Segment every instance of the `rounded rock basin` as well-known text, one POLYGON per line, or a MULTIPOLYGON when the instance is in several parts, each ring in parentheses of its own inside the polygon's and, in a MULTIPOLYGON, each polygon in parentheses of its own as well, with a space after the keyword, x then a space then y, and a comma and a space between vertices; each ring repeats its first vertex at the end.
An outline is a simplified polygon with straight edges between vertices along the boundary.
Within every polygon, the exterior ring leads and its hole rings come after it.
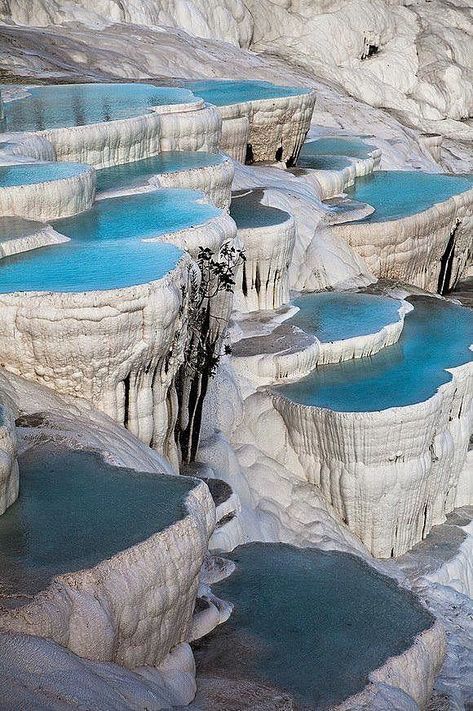
POLYGON ((307 168, 315 170, 334 171, 340 171, 351 166, 351 162, 342 156, 330 155, 301 155, 297 162, 297 168, 307 168))
POLYGON ((22 163, 0 166, 0 189, 10 187, 25 185, 29 185, 71 178, 90 171, 90 166, 76 163, 46 162, 48 163, 22 163))
POLYGON ((394 220, 413 215, 433 207, 437 203, 443 202, 455 195, 464 192, 473 188, 473 175, 430 174, 418 171, 375 171, 373 174, 361 177, 356 180, 354 187, 347 189, 347 194, 355 200, 372 205, 375 209, 374 213, 364 218, 362 222, 377 222, 394 220))
POLYGON ((238 229, 245 229, 263 227, 281 224, 290 219, 290 214, 280 209, 261 204, 261 200, 264 195, 264 191, 261 187, 256 189, 235 191, 232 195, 232 199, 230 207, 230 215, 236 223, 238 229))
POLYGON ((28 95, 11 101, 4 102, 4 118, 2 126, 4 131, 37 131, 93 124, 134 117, 147 113, 152 107, 195 102, 195 98, 190 91, 181 88, 169 87, 157 87, 150 84, 117 83, 115 84, 80 84, 27 87, 28 95))
POLYGON ((385 326, 399 320, 400 301, 384 296, 356 293, 320 293, 304 294, 291 303, 300 310, 286 322, 298 327, 307 333, 314 335, 322 342, 332 342, 375 333, 381 330, 385 326))
POLYGON ((48 586, 54 576, 91 567, 163 530, 186 515, 185 497, 196 484, 191 479, 160 474, 148 474, 109 465, 98 454, 45 444, 33 447, 19 457, 20 479, 20 497, 0 518, 0 596, 33 595, 48 586))
POLYGON ((163 189, 155 191, 100 200, 89 210, 72 217, 59 219, 51 222, 56 231, 70 238, 66 243, 42 248, 0 260, 0 293, 43 291, 73 292, 116 289, 147 283, 161 278, 175 267, 183 252, 175 246, 160 242, 147 242, 143 240, 201 224, 220 214, 220 210, 201 202, 202 195, 197 191, 178 189, 163 189))
POLYGON ((274 388, 274 392, 303 405, 326 408, 343 412, 369 412, 410 405, 425 401, 434 395, 440 386, 450 381, 452 376, 445 370, 473 361, 473 352, 468 348, 473 342, 473 311, 436 298, 417 296, 407 299, 415 308, 405 316, 404 327, 398 342, 385 348, 373 356, 330 365, 319 366, 304 378, 296 382, 274 388))
POLYGON ((304 166, 311 167, 309 163, 311 159, 315 160, 321 157, 332 156, 345 156, 364 159, 369 157, 376 146, 367 144, 355 137, 351 138, 338 137, 334 136, 329 136, 311 140, 303 144, 297 163, 304 166))
POLYGON ((265 81, 249 80, 236 81, 228 80, 199 80, 185 82, 184 86, 191 90, 193 94, 202 98, 205 102, 219 106, 250 102, 256 100, 275 99, 306 94, 310 92, 308 88, 280 86, 265 81))
POLYGON ((362 690, 368 682, 368 673, 383 665, 389 657, 401 654, 413 644, 416 636, 433 625, 434 619, 420 604, 413 595, 367 565, 358 557, 345 553, 306 548, 302 549, 285 544, 254 543, 236 548, 228 557, 236 563, 236 571, 225 580, 212 586, 213 593, 235 605, 230 619, 200 642, 195 652, 198 674, 244 679, 271 686, 277 692, 284 692, 293 698, 298 708, 319 709, 339 703, 362 690))
POLYGON ((155 175, 190 170, 219 165, 226 159, 223 155, 192 151, 167 151, 145 159, 118 165, 97 170, 97 191, 116 190, 127 187, 131 187, 145 183, 155 175))

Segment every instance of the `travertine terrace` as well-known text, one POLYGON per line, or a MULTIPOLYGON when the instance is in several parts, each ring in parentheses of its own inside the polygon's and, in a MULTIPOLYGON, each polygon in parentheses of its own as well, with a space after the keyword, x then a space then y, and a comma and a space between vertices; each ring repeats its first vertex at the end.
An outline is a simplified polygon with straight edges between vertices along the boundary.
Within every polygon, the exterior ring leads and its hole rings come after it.
POLYGON ((458 711, 472 703, 470 525, 466 517, 473 500, 470 441, 473 431, 473 317, 468 309, 447 300, 454 285, 473 268, 473 174, 470 148, 471 70, 466 37, 473 36, 465 2, 389 3, 385 0, 311 3, 145 0, 140 3, 78 0, 66 7, 48 0, 32 0, 28 8, 10 1, 0 10, 0 44, 11 57, 1 89, 0 187, 0 707, 66 711, 77 705, 107 711, 189 708, 196 711, 257 708, 406 709, 446 708, 458 711))

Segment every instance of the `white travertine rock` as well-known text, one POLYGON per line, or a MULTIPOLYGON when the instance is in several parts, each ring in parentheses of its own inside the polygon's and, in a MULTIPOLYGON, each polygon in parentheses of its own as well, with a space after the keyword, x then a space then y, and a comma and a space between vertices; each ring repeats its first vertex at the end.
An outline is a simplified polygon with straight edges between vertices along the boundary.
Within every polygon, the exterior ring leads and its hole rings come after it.
POLYGON ((291 444, 298 457, 307 480, 319 488, 341 518, 363 542, 374 556, 384 558, 402 554, 426 536, 432 526, 443 522, 447 513, 466 503, 461 474, 473 425, 473 365, 468 363, 450 370, 452 380, 440 386, 435 395, 421 403, 374 412, 339 412, 323 408, 304 406, 273 393, 273 404, 286 423, 291 444))
POLYGON ((316 96, 315 91, 302 94, 271 99, 260 99, 224 106, 218 106, 217 108, 224 122, 235 119, 247 117, 249 122, 248 144, 251 148, 249 158, 255 161, 295 161, 303 144, 309 129, 316 96))
POLYGON ((99 563, 92 568, 57 576, 47 588, 21 607, 10 610, 0 607, 0 631, 13 631, 45 637, 64 646, 80 656, 101 661, 112 661, 129 668, 145 665, 159 665, 173 646, 188 639, 201 567, 215 520, 214 506, 206 485, 198 482, 185 499, 186 515, 164 530, 156 533, 146 540, 99 563))
POLYGON ((363 259, 373 273, 378 277, 397 279, 429 291, 437 291, 442 259, 446 251, 450 238, 454 233, 455 245, 452 269, 449 283, 445 287, 452 288, 462 275, 471 256, 471 249, 473 229, 473 189, 470 189, 419 213, 394 220, 375 222, 363 222, 333 225, 329 228, 332 234, 339 238, 343 238, 363 259))
POLYGON ((0 221, 7 236, 0 238, 0 258, 7 257, 34 249, 64 243, 70 239, 57 232, 49 225, 27 221, 27 226, 23 234, 13 232, 12 236, 8 236, 8 228, 5 223, 5 217, 2 223, 1 219, 0 221))
POLYGON ((441 161, 443 138, 442 134, 432 133, 421 133, 418 138, 419 144, 423 150, 433 157, 437 161, 441 161))
POLYGON ((234 189, 260 188, 264 185, 264 195, 260 202, 264 205, 269 205, 287 212, 294 218, 296 230, 294 249, 289 268, 289 287, 298 291, 317 291, 329 288, 351 288, 365 286, 375 280, 362 259, 345 241, 326 228, 325 224, 331 208, 322 204, 320 184, 314 179, 311 184, 284 170, 273 168, 251 167, 235 164, 234 189))
MULTIPOLYGON (((404 315, 413 309, 412 305, 404 301, 398 311, 399 317, 397 321, 385 325, 377 332, 331 342, 321 342, 317 337, 305 333, 300 328, 291 325, 290 321, 279 325, 276 319, 273 331, 266 335, 256 335, 242 338, 232 345, 232 364, 237 374, 248 379, 257 386, 266 385, 284 380, 297 379, 309 373, 318 365, 337 363, 355 358, 369 357, 398 341, 404 325, 404 315)), ((286 317, 292 316, 291 311, 286 317)), ((258 325, 256 321, 255 333, 258 325)))
POLYGON ((220 142, 220 149, 237 161, 244 163, 245 161, 249 136, 250 125, 247 115, 240 117, 226 119, 222 121, 222 132, 220 142))
MULTIPOLYGON (((0 216, 16 216, 33 220, 46 221, 73 215, 88 209, 92 206, 95 197, 96 177, 94 168, 84 166, 82 170, 76 174, 66 177, 52 178, 43 182, 34 182, 26 185, 0 186, 0 216)), ((54 162, 45 165, 54 167, 54 162)))
POLYGON ((231 190, 234 173, 233 163, 230 159, 225 159, 220 163, 215 165, 186 170, 162 173, 151 179, 150 184, 160 187, 175 188, 187 188, 197 190, 205 194, 213 204, 221 209, 228 210, 231 200, 231 190))
POLYGON ((237 276, 237 281, 234 294, 234 308, 239 311, 244 312, 263 310, 273 310, 278 308, 289 301, 289 271, 295 240, 295 223, 293 217, 287 213, 287 219, 279 223, 266 226, 238 228, 238 236, 242 244, 245 256, 245 260, 237 276))
POLYGON ((15 428, 15 407, 8 397, 3 397, 0 407, 0 516, 17 499, 19 488, 19 472, 17 458, 17 440, 15 428))
POLYGON ((2 315, 1 338, 1 360, 10 372, 54 388, 57 392, 87 399, 118 422, 125 425, 143 441, 154 446, 174 460, 176 455, 172 432, 175 410, 174 376, 179 365, 185 331, 182 326, 186 311, 182 294, 188 278, 189 259, 184 255, 175 268, 162 279, 144 285, 98 292, 60 293, 48 292, 3 294, 0 302, 2 315))

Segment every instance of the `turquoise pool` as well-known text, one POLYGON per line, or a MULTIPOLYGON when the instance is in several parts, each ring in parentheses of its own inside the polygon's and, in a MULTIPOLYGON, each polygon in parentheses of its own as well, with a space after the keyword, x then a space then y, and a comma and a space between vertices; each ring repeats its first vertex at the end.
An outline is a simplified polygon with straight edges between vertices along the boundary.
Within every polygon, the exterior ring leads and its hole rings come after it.
POLYGON ((20 494, 18 499, 0 518, 0 595, 33 594, 46 587, 54 575, 90 567, 119 552, 144 540, 186 515, 184 499, 194 485, 191 479, 157 474, 147 474, 110 466, 94 453, 67 449, 46 444, 33 447, 20 457, 20 494))
POLYGON ((166 189, 97 201, 90 210, 68 218, 59 219, 51 223, 56 230, 71 238, 67 243, 46 247, 0 260, 0 293, 23 291, 48 291, 71 292, 114 289, 145 283, 161 278, 177 264, 182 252, 173 245, 159 242, 151 243, 141 240, 203 223, 221 213, 216 207, 199 202, 201 194, 193 190, 166 189))
POLYGON ((362 177, 357 179, 354 187, 347 189, 347 193, 354 199, 372 205, 376 211, 362 221, 367 222, 374 222, 394 220, 421 212, 455 195, 473 188, 473 175, 430 174, 418 171, 376 171, 371 175, 362 177))
POLYGON ((232 193, 232 199, 230 207, 230 214, 239 229, 243 229, 270 226, 280 224, 288 220, 290 216, 289 213, 279 209, 261 204, 261 200, 264 195, 264 188, 257 188, 249 190, 242 190, 232 193))
POLYGON ((301 154, 297 161, 297 168, 308 168, 316 170, 335 170, 337 171, 345 169, 351 165, 350 161, 341 156, 331 155, 313 155, 301 154))
POLYGON ((156 174, 167 173, 218 165, 223 162, 224 156, 220 154, 212 154, 204 152, 178 151, 168 151, 146 159, 114 166, 97 170, 97 191, 116 190, 145 183, 156 174))
POLYGON ((410 593, 365 564, 360 558, 344 553, 269 543, 254 543, 236 548, 234 552, 226 555, 236 563, 237 569, 229 578, 212 586, 216 595, 235 604, 230 619, 200 642, 195 653, 198 673, 248 679, 269 685, 292 696, 298 709, 321 709, 338 703, 362 690, 368 682, 368 673, 381 666, 390 656, 399 654, 411 646, 416 635, 433 625, 433 618, 410 593))
POLYGON ((70 127, 129 118, 147 113, 150 107, 157 106, 193 102, 195 98, 190 91, 181 88, 157 87, 150 84, 129 83, 99 84, 77 84, 28 87, 28 96, 4 103, 4 115, 3 130, 12 131, 35 131, 70 127))
POLYGON ((468 347, 473 343, 473 310, 434 298, 418 296, 407 299, 415 308, 406 315, 404 329, 397 343, 368 358, 355 359, 338 364, 321 366, 299 381, 278 387, 274 390, 294 402, 346 412, 377 411, 393 407, 406 406, 424 401, 434 395, 438 387, 451 379, 451 375, 444 370, 472 361, 473 353, 468 347))
POLYGON ((368 144, 356 137, 351 138, 345 137, 328 136, 312 140, 307 141, 302 147, 298 161, 298 164, 303 165, 303 161, 307 162, 313 159, 317 159, 321 156, 346 156, 356 158, 368 158, 376 146, 368 144))
POLYGON ((276 85, 266 81, 248 80, 235 81, 229 80, 199 80, 195 81, 188 81, 183 84, 196 95, 202 98, 208 103, 221 106, 256 100, 280 98, 310 93, 309 89, 301 87, 289 87, 276 85))
POLYGON ((29 185, 44 182, 65 179, 87 172, 91 169, 86 165, 74 163, 49 162, 45 163, 22 163, 0 166, 0 188, 24 185, 29 185))
POLYGON ((322 342, 335 341, 375 333, 388 324, 398 321, 401 302, 388 297, 357 293, 326 293, 305 294, 291 302, 300 309, 288 322, 297 326, 307 333, 314 335, 322 342))

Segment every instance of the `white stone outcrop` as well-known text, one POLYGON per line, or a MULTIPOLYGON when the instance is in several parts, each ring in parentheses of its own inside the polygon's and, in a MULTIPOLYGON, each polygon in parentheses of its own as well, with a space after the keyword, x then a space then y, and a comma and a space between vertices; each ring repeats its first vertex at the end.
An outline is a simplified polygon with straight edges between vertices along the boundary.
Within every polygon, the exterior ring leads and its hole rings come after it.
POLYGON ((19 472, 17 458, 17 440, 15 428, 15 408, 13 403, 9 399, 4 397, 3 401, 0 405, 0 516, 17 499, 19 488, 19 472))
MULTIPOLYGON (((315 91, 292 96, 281 97, 273 99, 260 99, 223 106, 217 108, 224 122, 232 121, 246 117, 249 123, 248 148, 248 159, 256 161, 271 161, 278 160, 295 162, 309 129, 316 96, 315 91)), ((239 123, 236 129, 240 134, 241 127, 239 123)), ((224 134, 228 134, 230 127, 226 127, 224 134)), ((227 137, 225 141, 228 146, 229 141, 227 137)), ((232 129, 236 125, 232 122, 232 129)))
POLYGON ((289 270, 295 242, 295 223, 293 217, 286 212, 286 219, 278 223, 266 226, 238 228, 238 236, 242 244, 245 256, 245 260, 237 276, 237 282, 234 294, 234 308, 239 311, 244 312, 263 310, 273 310, 278 308, 289 301, 289 270))
POLYGON ((0 259, 6 257, 32 250, 37 248, 59 244, 69 241, 69 239, 57 232, 49 225, 27 220, 24 221, 24 231, 18 230, 17 226, 13 225, 10 221, 16 222, 17 218, 7 218, 0 219, 0 225, 5 236, 0 238, 0 259), (11 224, 11 233, 8 232, 11 224))
POLYGON ((161 173, 149 181, 151 185, 155 185, 159 187, 176 188, 187 188, 197 190, 205 194, 210 201, 219 208, 224 210, 228 210, 231 200, 231 190, 234 173, 233 162, 225 158, 222 162, 215 165, 203 166, 199 168, 161 173))
POLYGON ((178 367, 185 337, 185 302, 182 295, 187 285, 189 261, 184 255, 176 267, 162 279, 142 285, 105 291, 69 293, 40 292, 3 294, 0 300, 1 318, 1 359, 10 372, 53 388, 60 393, 84 398, 125 426, 143 441, 154 446, 174 460, 176 455, 172 432, 176 411, 174 387, 174 377, 178 367))
POLYGON ((443 522, 447 513, 466 502, 462 472, 473 424, 473 363, 451 368, 452 380, 439 387, 438 391, 427 401, 403 407, 394 407, 376 412, 339 412, 323 408, 306 406, 291 401, 273 392, 273 404, 286 423, 290 441, 308 481, 318 487, 340 517, 363 542, 374 556, 385 558, 402 554, 426 536, 432 526, 443 522))
POLYGON ((473 228, 473 189, 469 189, 418 213, 394 220, 375 222, 363 222, 333 225, 329 229, 335 237, 344 239, 363 259, 373 273, 378 277, 397 279, 429 291, 437 291, 442 259, 453 234, 455 246, 450 281, 443 287, 452 288, 461 276, 471 256, 473 228))
POLYGON ((244 163, 245 161, 249 138, 250 124, 247 116, 240 116, 242 117, 229 118, 222 121, 222 130, 220 142, 220 149, 237 161, 244 163))
MULTIPOLYGON (((54 178, 53 173, 49 180, 27 184, 0 187, 0 216, 16 216, 28 219, 44 221, 70 216, 88 209, 92 206, 95 196, 96 179, 94 167, 88 166, 81 166, 77 173, 68 177, 60 177, 54 178)), ((54 171, 54 163, 47 164, 54 171)))

